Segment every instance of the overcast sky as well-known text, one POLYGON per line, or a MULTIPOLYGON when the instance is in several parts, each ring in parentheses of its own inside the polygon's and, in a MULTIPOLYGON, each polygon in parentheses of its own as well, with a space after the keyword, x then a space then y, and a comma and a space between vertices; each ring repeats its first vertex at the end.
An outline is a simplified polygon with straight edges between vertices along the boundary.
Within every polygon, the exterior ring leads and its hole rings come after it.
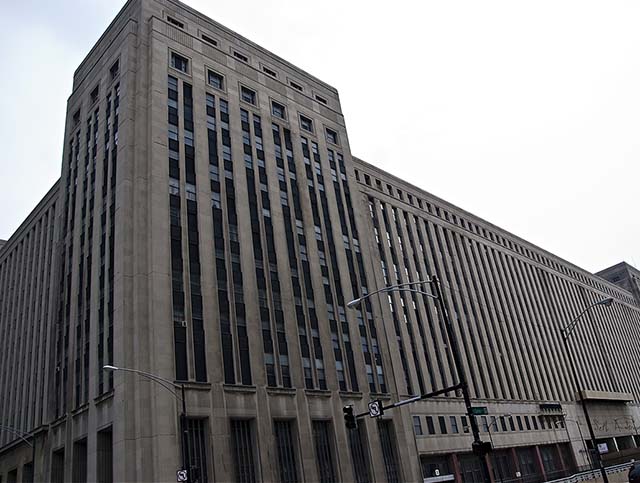
MULTIPOLYGON (((640 224, 638 187, 640 175, 640 1, 438 1, 254 0, 230 1, 190 0, 186 3, 339 89, 353 154, 593 272, 624 260, 640 267, 640 224)), ((23 0, 3 3, 3 27, 0 31, 0 56, 3 66, 0 78, 0 134, 3 145, 0 170, 0 238, 8 238, 60 174, 66 101, 71 92, 73 72, 124 3, 120 0, 23 0)))

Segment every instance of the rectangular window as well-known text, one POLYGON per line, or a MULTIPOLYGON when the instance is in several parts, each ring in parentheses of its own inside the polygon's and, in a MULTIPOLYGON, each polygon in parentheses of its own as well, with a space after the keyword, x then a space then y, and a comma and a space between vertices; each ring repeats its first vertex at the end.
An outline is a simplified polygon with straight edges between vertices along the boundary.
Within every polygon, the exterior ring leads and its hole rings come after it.
POLYGON ((458 425, 456 416, 450 416, 450 420, 451 430, 453 434, 455 434, 459 433, 458 425))
POLYGON ((197 418, 187 418, 188 443, 189 453, 190 480, 204 483, 208 483, 207 453, 208 455, 206 428, 207 419, 197 418))
POLYGON ((188 74, 188 59, 174 52, 171 52, 171 67, 188 74))
POLYGON ((215 88, 220 90, 224 90, 224 76, 212 70, 208 69, 207 72, 207 78, 208 84, 215 88))
POLYGON ((313 121, 309 118, 305 116, 301 115, 300 116, 300 122, 301 128, 307 131, 312 132, 313 132, 313 121))
POLYGON ((246 63, 248 63, 249 60, 247 56, 239 52, 235 51, 233 51, 233 53, 234 57, 246 63))
POLYGON ((337 132, 331 129, 327 128, 326 129, 326 135, 327 141, 333 144, 337 145, 338 143, 338 136, 337 132))
POLYGON ((318 95, 315 95, 315 99, 319 102, 323 104, 327 105, 327 100, 324 98, 318 95))
POLYGON ((263 72, 275 78, 277 78, 277 73, 273 70, 265 66, 262 66, 262 68, 263 72))
POLYGON ((293 425, 291 420, 276 420, 274 423, 274 431, 276 442, 280 480, 283 483, 297 483, 298 481, 296 457, 294 444, 293 425))
POLYGON ((426 416, 427 428, 428 434, 432 435, 436 434, 436 433, 432 416, 426 416))
POLYGON ((303 87, 302 86, 298 84, 293 81, 289 81, 290 86, 297 90, 302 92, 303 91, 303 87))
POLYGON ((249 103, 253 105, 256 105, 256 92, 244 86, 241 86, 241 99, 245 102, 249 103))
POLYGON ((519 432, 524 430, 521 416, 516 416, 516 420, 519 432))
POLYGON ((446 424, 445 417, 443 416, 439 416, 438 418, 440 429, 441 434, 445 435, 448 434, 446 424))
POLYGON ((354 473, 356 483, 370 483, 370 476, 368 458, 365 449, 367 447, 365 439, 364 430, 362 425, 359 425, 356 429, 348 431, 348 435, 354 473))
POLYGON ((465 433, 469 433, 469 427, 468 420, 466 416, 461 416, 461 419, 463 431, 465 433))
POLYGON ((218 46, 218 42, 214 39, 210 37, 205 34, 201 34, 201 38, 206 42, 214 46, 218 46))
POLYGON ((97 432, 97 483, 113 483, 113 455, 112 432, 110 428, 97 432))
POLYGON ((285 106, 275 101, 272 101, 272 115, 281 119, 286 119, 286 110, 285 106))
POLYGON ((388 483, 399 483, 400 480, 398 464, 398 460, 396 452, 395 436, 391 420, 382 420, 378 419, 378 427, 386 473, 388 483))
POLYGON ((78 441, 74 442, 73 447, 72 481, 77 482, 87 482, 87 443, 86 439, 78 441))
MULTIPOLYGON (((33 483, 34 481, 33 463, 29 462, 24 464, 22 470, 22 482, 25 483, 33 483)), ((0 483, 2 483, 2 479, 0 475, 0 483)))
POLYGON ((172 24, 182 29, 184 28, 184 23, 181 22, 169 16, 167 16, 167 21, 172 24))
POLYGON ((514 420, 512 416, 510 416, 509 419, 509 423, 510 429, 511 431, 515 431, 515 427, 514 420))
POLYGON ((420 416, 413 416, 413 421, 414 431, 415 435, 423 435, 423 430, 422 428, 420 416))
POLYGON ((231 420, 232 446, 233 454, 234 458, 235 480, 240 483, 256 483, 257 479, 254 453, 255 441, 252 420, 231 420))
POLYGON ((333 457, 333 449, 331 434, 331 421, 314 420, 312 424, 313 435, 316 454, 316 460, 320 481, 322 483, 332 483, 337 481, 335 467, 333 457))
POLYGON ((90 100, 91 104, 95 103, 98 99, 99 93, 99 85, 93 89, 93 90, 90 95, 90 100))
POLYGON ((116 78, 119 74, 119 60, 116 60, 114 64, 111 66, 110 71, 111 78, 112 80, 116 78))

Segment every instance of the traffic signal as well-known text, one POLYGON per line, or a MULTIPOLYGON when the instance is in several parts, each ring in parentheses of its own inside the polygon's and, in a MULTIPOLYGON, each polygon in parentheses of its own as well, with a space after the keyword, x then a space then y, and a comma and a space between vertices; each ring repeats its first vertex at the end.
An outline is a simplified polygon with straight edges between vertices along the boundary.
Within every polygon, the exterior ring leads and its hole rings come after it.
POLYGON ((343 413, 346 427, 351 430, 357 428, 357 422, 354 413, 353 408, 354 407, 350 405, 348 406, 344 406, 343 409, 343 413))

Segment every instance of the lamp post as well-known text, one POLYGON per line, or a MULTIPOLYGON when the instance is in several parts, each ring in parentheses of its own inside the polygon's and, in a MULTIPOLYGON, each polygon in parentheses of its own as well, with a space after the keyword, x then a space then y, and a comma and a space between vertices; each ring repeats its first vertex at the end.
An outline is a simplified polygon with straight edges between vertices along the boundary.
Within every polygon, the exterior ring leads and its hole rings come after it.
MULTIPOLYGON (((480 460, 484 481, 490 483, 491 479, 487 460, 485 456, 487 451, 485 444, 480 437, 479 429, 474 413, 473 415, 466 374, 462 365, 460 352, 455 332, 447 311, 443 294, 437 276, 433 275, 429 280, 425 280, 398 284, 385 287, 370 293, 364 294, 360 297, 351 301, 347 304, 347 308, 355 308, 364 300, 379 293, 402 292, 417 293, 435 300, 438 314, 445 326, 452 353, 458 384, 463 396, 467 416, 470 421, 473 437, 472 450, 480 460), (419 287, 430 284, 433 293, 426 292, 419 287)), ((416 401, 428 396, 415 397, 416 401)))
POLYGON ((177 384, 174 382, 156 375, 136 369, 119 367, 110 365, 105 365, 102 370, 109 371, 118 371, 134 373, 139 375, 158 384, 168 390, 181 404, 182 410, 180 416, 181 438, 182 454, 182 468, 187 471, 187 481, 191 481, 190 463, 188 441, 188 431, 186 417, 186 408, 185 389, 184 384, 177 384), (178 395, 175 388, 180 386, 181 395, 178 395))
MULTIPOLYGON (((593 469, 592 460, 588 457, 589 451, 582 433, 580 425, 578 421, 573 419, 566 418, 566 413, 562 414, 565 425, 565 427, 569 444, 571 444, 571 440, 567 422, 573 422, 576 424, 584 449, 584 454, 587 459, 587 464, 588 462, 590 468, 593 469)), ((554 426, 555 424, 556 428, 561 421, 554 421, 554 426)))
POLYGON ((583 396, 581 388, 578 379, 575 364, 569 346, 568 339, 575 329, 580 318, 590 310, 597 306, 601 306, 610 307, 613 302, 613 298, 605 298, 590 305, 586 308, 568 324, 561 330, 562 337, 564 345, 570 364, 571 371, 582 408, 584 413, 593 447, 597 465, 603 479, 603 483, 609 483, 605 468, 604 468, 600 454, 597 447, 596 440, 592 424, 590 419, 586 402, 583 396))
POLYGON ((36 481, 35 474, 35 453, 36 445, 35 434, 35 430, 31 436, 31 443, 24 437, 29 435, 29 434, 8 426, 0 425, 0 431, 4 430, 13 434, 17 436, 26 444, 31 447, 32 453, 32 481, 36 481))

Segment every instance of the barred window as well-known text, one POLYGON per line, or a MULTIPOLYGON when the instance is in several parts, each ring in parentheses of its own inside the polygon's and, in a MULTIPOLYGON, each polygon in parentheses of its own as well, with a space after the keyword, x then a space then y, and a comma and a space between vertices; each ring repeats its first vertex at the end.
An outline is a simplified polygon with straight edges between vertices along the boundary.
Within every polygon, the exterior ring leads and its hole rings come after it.
POLYGON ((231 420, 232 443, 234 459, 234 466, 236 478, 235 481, 242 483, 254 483, 257 481, 255 468, 256 468, 253 449, 255 446, 255 440, 253 430, 253 424, 252 420, 231 420))
POLYGON ((316 455, 316 460, 320 481, 322 483, 332 483, 337 481, 333 456, 331 433, 331 421, 316 420, 312 422, 312 426, 316 455))
POLYGON ((276 442, 280 480, 283 483, 295 483, 299 481, 297 473, 297 468, 296 457, 293 440, 293 427, 291 420, 276 420, 274 423, 274 431, 276 442))

